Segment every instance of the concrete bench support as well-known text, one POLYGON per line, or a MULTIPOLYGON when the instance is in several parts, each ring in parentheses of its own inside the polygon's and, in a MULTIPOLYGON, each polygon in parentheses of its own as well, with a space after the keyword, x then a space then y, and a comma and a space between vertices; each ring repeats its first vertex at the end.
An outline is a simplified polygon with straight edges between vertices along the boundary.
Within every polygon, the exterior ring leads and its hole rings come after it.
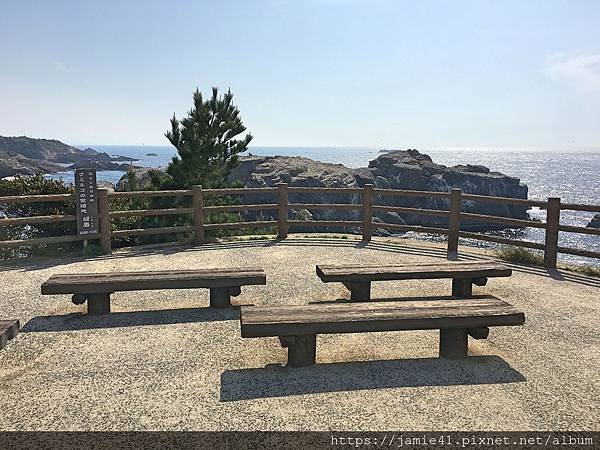
POLYGON ((288 359, 287 366, 294 367, 304 367, 314 365, 316 360, 316 335, 301 335, 297 336, 280 336, 279 339, 282 347, 288 347, 288 359))
POLYGON ((14 338, 17 334, 19 330, 20 326, 19 320, 11 319, 9 320, 0 320, 0 349, 2 349, 7 345, 8 341, 14 338))
POLYGON ((480 277, 476 278, 452 278, 452 295, 458 297, 472 297, 472 285, 474 284, 478 286, 485 286, 487 283, 487 277, 480 277))
POLYGON ((110 313, 110 293, 99 293, 95 294, 87 294, 88 310, 88 315, 102 315, 110 313))
POLYGON ((366 301, 370 300, 371 282, 367 281, 365 282, 347 282, 343 283, 346 288, 351 291, 351 301, 366 301))
POLYGON ((72 297, 72 303, 79 305, 85 303, 87 300, 88 306, 87 304, 88 315, 101 315, 110 313, 110 297, 111 293, 96 293, 94 294, 74 294, 72 297))
POLYGON ((217 308, 226 308, 231 306, 231 296, 236 296, 240 295, 241 291, 240 285, 235 287, 217 288, 210 289, 210 307, 217 308))
POLYGON ((467 357, 468 351, 468 334, 466 329, 453 328, 440 329, 440 333, 439 356, 442 357, 452 359, 463 359, 467 357))

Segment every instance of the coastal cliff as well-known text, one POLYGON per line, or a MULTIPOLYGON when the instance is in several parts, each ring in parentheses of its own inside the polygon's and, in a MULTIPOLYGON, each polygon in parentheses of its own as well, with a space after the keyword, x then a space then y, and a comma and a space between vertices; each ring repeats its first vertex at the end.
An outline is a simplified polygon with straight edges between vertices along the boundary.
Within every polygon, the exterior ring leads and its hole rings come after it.
MULTIPOLYGON (((245 187, 272 187, 283 181, 290 186, 315 187, 362 187, 366 184, 372 184, 377 188, 448 192, 454 187, 462 189, 464 193, 527 199, 528 188, 518 179, 494 172, 483 166, 472 165, 448 167, 434 163, 430 157, 415 150, 388 152, 369 162, 368 167, 353 169, 340 164, 325 163, 302 157, 272 156, 255 156, 241 157, 239 165, 230 174, 230 181, 238 181, 245 187)), ((462 211, 523 219, 528 218, 526 206, 484 202, 463 201, 462 211)), ((443 217, 378 212, 374 214, 374 222, 443 227, 447 225, 447 219, 443 217)), ((360 220, 360 210, 305 210, 290 208, 291 217, 303 220, 360 220)), ((449 209, 448 200, 416 197, 395 197, 387 196, 376 199, 377 204, 430 209, 449 209)), ((359 194, 318 194, 289 192, 289 203, 362 203, 359 194)), ((273 194, 255 194, 241 197, 244 204, 273 203, 273 194)), ((490 223, 462 221, 461 228, 472 230, 489 230, 503 228, 490 223)), ((276 213, 269 211, 260 213, 249 211, 244 214, 246 220, 268 219, 276 213)), ((147 169, 137 170, 139 186, 147 184, 149 178, 147 169)), ((117 185, 117 190, 127 190, 127 178, 125 175, 117 185)), ((379 234, 385 234, 384 230, 379 230, 379 234)))
MULTIPOLYGON (((454 188, 460 188, 464 193, 513 198, 527 198, 528 188, 518 179, 494 172, 483 166, 472 165, 448 167, 434 163, 430 157, 415 150, 388 152, 369 162, 366 168, 351 169, 339 164, 324 163, 306 158, 277 156, 241 158, 239 166, 231 172, 230 179, 241 181, 245 187, 259 187, 274 186, 282 181, 291 186, 320 187, 362 187, 366 184, 373 184, 375 188, 447 192, 454 188)), ((484 202, 463 201, 462 211, 523 219, 529 218, 525 206, 484 202)), ((447 219, 442 217, 391 213, 375 213, 374 222, 380 221, 399 224, 430 226, 447 226, 447 219)), ((377 199, 377 204, 429 209, 449 209, 448 199, 436 199, 421 197, 399 197, 385 196, 377 199)), ((361 203, 360 195, 343 194, 335 195, 329 194, 289 193, 289 203, 361 203)), ((360 210, 349 211, 331 210, 291 210, 292 216, 317 220, 360 220, 360 210)), ((504 228, 490 223, 462 221, 461 228, 473 230, 486 230, 504 228)), ((254 196, 242 199, 244 203, 268 200, 267 196, 259 199, 254 196)))
POLYGON ((25 136, 11 137, 0 136, 0 178, 18 175, 31 175, 57 172, 65 170, 64 164, 73 164, 69 169, 80 167, 92 167, 101 170, 127 170, 127 164, 116 164, 134 161, 136 159, 120 156, 114 157, 106 153, 99 152, 91 148, 81 149, 65 144, 57 140, 30 138, 25 136))

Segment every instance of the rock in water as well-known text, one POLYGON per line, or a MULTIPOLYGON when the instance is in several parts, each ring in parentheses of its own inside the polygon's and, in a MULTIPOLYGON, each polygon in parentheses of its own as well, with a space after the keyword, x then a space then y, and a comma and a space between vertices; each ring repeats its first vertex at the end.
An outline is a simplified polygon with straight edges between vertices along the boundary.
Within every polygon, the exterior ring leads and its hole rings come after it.
MULTIPOLYGON (((239 166, 232 171, 229 181, 239 181, 244 187, 273 187, 283 181, 290 186, 315 187, 359 188, 371 182, 376 188, 449 192, 453 187, 460 188, 465 193, 527 199, 527 186, 520 183, 519 179, 494 172, 483 166, 472 165, 448 167, 434 163, 430 157, 415 150, 385 152, 370 162, 367 168, 352 169, 340 164, 325 163, 302 157, 274 156, 257 156, 241 157, 239 166)), ((462 211, 523 219, 528 218, 526 206, 487 202, 463 201, 462 211)), ((446 227, 448 218, 442 217, 379 212, 374 215, 374 223, 382 222, 402 224, 446 227)), ((383 196, 375 199, 376 204, 431 209, 449 209, 449 200, 421 197, 383 196)), ((352 203, 360 205, 362 201, 360 194, 341 194, 301 193, 289 192, 289 203, 352 203)), ((361 221, 361 210, 306 210, 290 207, 290 217, 310 217, 314 220, 344 220, 361 221)), ((255 194, 242 197, 242 202, 246 204, 272 203, 276 200, 272 194, 255 194)), ((499 229, 505 226, 482 222, 462 221, 462 229, 481 230, 499 229)), ((275 211, 251 212, 244 213, 247 220, 272 219, 276 217, 275 211)), ((136 171, 142 186, 148 178, 147 171, 136 171)), ((117 186, 117 190, 124 188, 126 184, 124 176, 117 186)))
MULTIPOLYGON (((339 164, 331 164, 300 157, 270 156, 241 158, 239 166, 233 170, 230 179, 241 181, 245 187, 259 187, 274 186, 282 181, 291 186, 322 187, 362 187, 370 182, 377 188, 448 192, 454 187, 462 189, 466 193, 503 197, 527 198, 527 186, 520 183, 519 179, 491 171, 486 167, 473 165, 448 167, 434 163, 430 157, 415 150, 386 152, 370 162, 367 168, 351 169, 339 164)), ((527 207, 500 203, 463 201, 462 211, 524 219, 528 218, 527 207)), ((375 222, 430 226, 447 226, 447 219, 443 217, 388 213, 375 213, 375 222)), ((449 200, 420 197, 403 197, 381 196, 375 203, 392 206, 403 206, 430 209, 449 209, 449 200)), ((289 193, 289 203, 361 203, 360 194, 329 194, 289 193)), ((340 210, 310 210, 314 220, 361 220, 360 209, 348 211, 340 210)), ((504 228, 490 223, 463 221, 462 229, 485 230, 504 228)), ((266 195, 256 196, 244 198, 244 203, 273 202, 272 196, 266 195)))
POLYGON ((597 214, 596 213, 587 225, 587 227, 594 228, 600 228, 600 213, 597 214))

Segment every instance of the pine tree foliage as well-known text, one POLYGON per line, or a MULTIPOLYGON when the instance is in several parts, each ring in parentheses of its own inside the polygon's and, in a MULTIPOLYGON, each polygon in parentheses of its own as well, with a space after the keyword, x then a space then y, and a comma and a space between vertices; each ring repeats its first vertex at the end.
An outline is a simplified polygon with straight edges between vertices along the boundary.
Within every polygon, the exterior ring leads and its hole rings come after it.
POLYGON ((238 108, 232 103, 233 95, 229 89, 225 95, 219 96, 217 87, 213 87, 211 99, 204 100, 201 92, 197 89, 193 95, 194 105, 187 117, 179 121, 174 114, 171 120, 171 130, 167 131, 165 135, 177 150, 178 155, 173 158, 167 169, 173 184, 172 188, 188 188, 194 185, 201 185, 206 188, 222 187, 226 184, 229 173, 238 163, 238 154, 246 151, 248 146, 252 139, 252 134, 246 134, 244 138, 237 139, 246 129, 242 122, 238 108))

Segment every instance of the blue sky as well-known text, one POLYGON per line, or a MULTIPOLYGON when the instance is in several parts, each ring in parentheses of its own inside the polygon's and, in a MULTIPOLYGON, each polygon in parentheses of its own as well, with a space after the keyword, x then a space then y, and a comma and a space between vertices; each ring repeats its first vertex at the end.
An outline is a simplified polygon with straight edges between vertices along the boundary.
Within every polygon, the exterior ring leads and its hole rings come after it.
POLYGON ((600 148, 600 0, 532 1, 378 1, 327 0, 215 1, 13 1, 1 0, 0 29, 0 134, 55 138, 74 144, 169 144, 163 136, 173 112, 182 117, 190 108, 192 91, 197 87, 208 94, 211 86, 231 87, 245 123, 254 136, 254 146, 360 146, 394 148, 428 148, 455 147, 600 148))

